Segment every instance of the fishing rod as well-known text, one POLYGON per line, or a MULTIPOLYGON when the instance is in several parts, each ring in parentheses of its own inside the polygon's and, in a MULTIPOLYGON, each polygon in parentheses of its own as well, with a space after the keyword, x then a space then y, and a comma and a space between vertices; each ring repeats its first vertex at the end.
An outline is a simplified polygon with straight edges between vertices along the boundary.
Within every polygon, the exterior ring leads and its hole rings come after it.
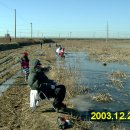
POLYGON ((25 83, 19 84, 13 83, 15 84, 11 83, 13 84, 0 84, 0 88, 1 86, 12 85, 29 85, 25 83))

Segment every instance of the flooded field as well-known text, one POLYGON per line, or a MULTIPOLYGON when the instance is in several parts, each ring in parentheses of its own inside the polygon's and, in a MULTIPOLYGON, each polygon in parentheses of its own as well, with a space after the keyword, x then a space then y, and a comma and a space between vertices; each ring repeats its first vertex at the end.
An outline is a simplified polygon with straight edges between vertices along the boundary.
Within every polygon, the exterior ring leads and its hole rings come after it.
POLYGON ((51 72, 48 73, 49 78, 55 80, 59 84, 65 84, 67 91, 65 102, 69 108, 78 110, 81 116, 82 120, 85 120, 87 116, 87 121, 84 122, 83 126, 90 125, 89 129, 86 127, 79 127, 76 123, 75 127, 70 129, 71 130, 129 130, 130 128, 129 122, 117 121, 119 122, 113 122, 89 121, 88 115, 90 111, 111 112, 111 113, 116 112, 122 111, 126 113, 130 111, 130 47, 129 41, 112 41, 107 44, 102 41, 80 40, 64 40, 57 43, 63 45, 66 52, 64 60, 56 56, 55 51, 56 47, 53 43, 51 48, 46 43, 41 50, 40 44, 26 46, 7 49, 1 51, 0 60, 0 77, 0 93, 2 94, 0 97, 0 129, 5 130, 11 129, 20 130, 37 130, 41 130, 44 128, 47 130, 57 130, 56 120, 57 116, 61 116, 63 114, 58 114, 54 112, 42 112, 51 105, 44 102, 39 106, 34 114, 31 113, 29 107, 29 92, 30 90, 27 86, 27 82, 25 82, 21 74, 20 65, 18 60, 24 50, 28 50, 30 60, 36 58, 40 59, 42 64, 46 66, 51 66, 52 68, 51 72), (46 121, 43 123, 42 123, 44 119, 46 121))
MULTIPOLYGON (((112 112, 112 113, 121 111, 124 112, 128 112, 130 109, 130 103, 129 105, 130 99, 130 67, 126 63, 122 64, 118 63, 111 63, 105 64, 105 65, 100 62, 92 61, 89 60, 87 52, 68 52, 64 61, 64 62, 60 60, 57 62, 58 66, 63 67, 70 69, 75 72, 77 77, 76 77, 75 81, 77 86, 80 87, 86 87, 88 90, 88 92, 84 94, 77 96, 71 100, 75 107, 80 111, 82 116, 86 117, 87 112, 91 110, 91 111, 104 112, 104 111, 108 112, 112 112)), ((107 125, 108 129, 108 130, 112 129, 111 128, 111 123, 101 123, 97 125, 98 127, 92 129, 95 130, 100 129, 105 130, 107 125)), ((118 126, 123 129, 124 128, 129 130, 130 126, 129 122, 125 123, 121 122, 123 123, 117 124, 118 126)))

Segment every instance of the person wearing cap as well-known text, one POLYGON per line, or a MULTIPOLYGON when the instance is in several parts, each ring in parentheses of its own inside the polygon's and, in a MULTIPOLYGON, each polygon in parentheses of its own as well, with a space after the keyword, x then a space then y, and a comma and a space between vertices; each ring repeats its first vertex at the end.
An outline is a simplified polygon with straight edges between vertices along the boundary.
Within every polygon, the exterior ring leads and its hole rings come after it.
POLYGON ((29 85, 31 89, 30 94, 30 107, 33 109, 35 109, 38 104, 39 98, 40 97, 41 99, 45 99, 45 98, 49 99, 50 98, 54 98, 53 105, 54 108, 58 110, 62 109, 66 107, 66 105, 62 103, 65 97, 66 89, 64 85, 56 85, 56 83, 52 80, 51 80, 47 77, 45 73, 50 70, 50 67, 42 67, 40 61, 37 59, 36 59, 32 61, 30 67, 30 73, 28 79, 28 85, 29 85))
POLYGON ((28 52, 26 51, 24 51, 20 61, 21 65, 22 73, 23 73, 25 77, 25 82, 28 78, 29 72, 29 63, 28 52))

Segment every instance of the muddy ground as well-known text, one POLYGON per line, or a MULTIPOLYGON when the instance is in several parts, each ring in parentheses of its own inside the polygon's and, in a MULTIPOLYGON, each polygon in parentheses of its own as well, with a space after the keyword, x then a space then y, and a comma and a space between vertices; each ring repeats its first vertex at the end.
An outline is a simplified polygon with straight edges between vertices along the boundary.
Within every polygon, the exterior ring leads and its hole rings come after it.
MULTIPOLYGON (((51 107, 51 103, 47 101, 41 101, 40 105, 39 106, 33 114, 29 107, 29 93, 30 89, 22 76, 23 75, 18 75, 15 81, 7 91, 3 92, 1 96, 0 97, 0 130, 58 130, 57 119, 58 115, 59 116, 65 115, 63 114, 54 112, 48 112, 47 109, 51 107)), ((29 58, 32 59, 36 58, 40 59, 42 63, 46 66, 50 66, 53 68, 52 69, 48 74, 49 77, 54 80, 59 84, 64 84, 67 88, 67 93, 66 98, 64 102, 70 107, 68 108, 74 109, 72 105, 69 101, 74 95, 73 94, 74 84, 73 73, 71 76, 69 71, 57 69, 57 67, 55 64, 56 60, 55 49, 55 44, 53 44, 51 48, 46 44, 44 45, 42 49, 41 50, 40 44, 35 44, 37 45, 24 46, 19 48, 6 50, 1 51, 0 60, 0 78, 0 84, 1 84, 12 76, 15 75, 18 70, 20 71, 19 57, 20 57, 22 52, 26 49, 29 53, 29 58), (60 71, 65 72, 61 74, 60 71), (17 65, 14 67, 12 66, 17 65)), ((108 64, 110 62, 126 62, 129 66, 130 62, 130 41, 110 41, 107 43, 104 41, 90 41, 92 40, 82 41, 78 40, 78 41, 73 40, 73 41, 64 40, 64 41, 56 44, 61 44, 65 47, 66 51, 85 51, 89 53, 90 59, 91 60, 96 60, 100 62, 108 64)), ((72 128, 69 129, 71 130, 82 130, 81 125, 79 126, 80 122, 76 122, 75 126, 72 128)), ((113 128, 112 126, 112 130, 120 130, 115 128, 113 128)))

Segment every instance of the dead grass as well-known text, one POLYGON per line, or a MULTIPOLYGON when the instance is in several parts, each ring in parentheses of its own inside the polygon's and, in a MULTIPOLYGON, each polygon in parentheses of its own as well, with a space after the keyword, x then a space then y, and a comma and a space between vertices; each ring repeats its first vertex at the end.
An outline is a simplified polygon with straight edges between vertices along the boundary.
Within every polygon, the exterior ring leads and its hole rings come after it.
POLYGON ((91 97, 93 101, 102 102, 111 102, 113 100, 110 94, 108 93, 99 93, 91 97))
MULTIPOLYGON (((45 109, 50 107, 52 105, 47 102, 44 101, 40 103, 39 107, 37 109, 34 113, 31 112, 29 108, 29 93, 30 89, 26 86, 19 85, 14 85, 4 93, 3 92, 3 96, 0 97, 0 129, 9 130, 43 130, 43 129, 50 130, 58 130, 57 126, 56 121, 58 115, 54 112, 45 112, 45 109)), ((36 58, 40 59, 43 64, 43 65, 48 66, 48 65, 52 67, 52 69, 48 74, 49 78, 54 80, 57 81, 57 84, 63 84, 65 85, 67 90, 67 94, 65 100, 65 104, 66 102, 68 106, 72 107, 70 103, 69 104, 69 99, 79 94, 86 93, 89 91, 86 87, 81 87, 82 89, 76 87, 75 83, 77 82, 75 78, 76 74, 71 69, 69 70, 58 68, 55 66, 55 62, 56 58, 55 55, 54 50, 53 50, 46 45, 41 49, 40 50, 40 45, 31 45, 33 46, 26 47, 21 49, 14 52, 16 54, 20 53, 24 50, 28 50, 29 52, 29 58, 32 59, 36 58), (38 52, 40 53, 35 53, 38 52)), ((91 60, 95 59, 102 62, 125 61, 130 62, 130 56, 129 49, 123 50, 121 50, 118 48, 113 49, 111 44, 106 45, 105 46, 103 40, 100 44, 100 42, 94 42, 90 40, 86 41, 63 41, 62 43, 65 47, 67 51, 73 51, 71 50, 80 51, 85 51, 89 53, 90 54, 90 58, 91 60), (122 53, 123 51, 124 55, 122 53), (124 58, 123 60, 121 59, 124 58)), ((90 129, 91 130, 94 124, 95 123, 89 122, 81 122, 76 120, 76 117, 75 119, 76 125, 77 126, 69 130, 78 130, 85 129, 83 130, 90 129)), ((98 94, 93 97, 93 101, 106 102, 110 101, 112 100, 110 95, 108 94, 98 94)), ((118 72, 116 73, 112 73, 111 76, 113 76, 117 78, 127 78, 127 74, 126 76, 123 72, 118 72)), ((23 78, 15 80, 17 81, 15 82, 19 84, 24 82, 23 78)), ((4 52, 1 57, 2 58, 6 56, 8 56, 4 52)), ((116 128, 114 127, 111 129, 116 130, 121 130, 120 128, 116 128)), ((12 74, 17 73, 12 71, 11 71, 12 74)), ((17 55, 18 57, 21 55, 17 55)))
POLYGON ((129 79, 129 75, 124 72, 120 71, 114 71, 116 72, 112 72, 108 77, 110 80, 113 86, 115 86, 118 90, 119 88, 119 90, 124 88, 125 84, 124 86, 124 81, 125 81, 129 79))
POLYGON ((91 60, 95 60, 103 63, 116 62, 126 63, 130 64, 130 40, 127 41, 123 40, 125 41, 117 40, 119 41, 113 40, 109 41, 109 43, 104 42, 106 41, 100 40, 96 40, 98 41, 92 40, 74 40, 72 41, 66 40, 62 42, 63 46, 65 46, 66 50, 69 51, 79 51, 81 50, 86 52, 89 53, 89 59, 91 60), (118 46, 122 46, 121 45, 123 44, 123 46, 121 47, 118 46), (122 47, 124 46, 127 46, 124 48, 122 47))

